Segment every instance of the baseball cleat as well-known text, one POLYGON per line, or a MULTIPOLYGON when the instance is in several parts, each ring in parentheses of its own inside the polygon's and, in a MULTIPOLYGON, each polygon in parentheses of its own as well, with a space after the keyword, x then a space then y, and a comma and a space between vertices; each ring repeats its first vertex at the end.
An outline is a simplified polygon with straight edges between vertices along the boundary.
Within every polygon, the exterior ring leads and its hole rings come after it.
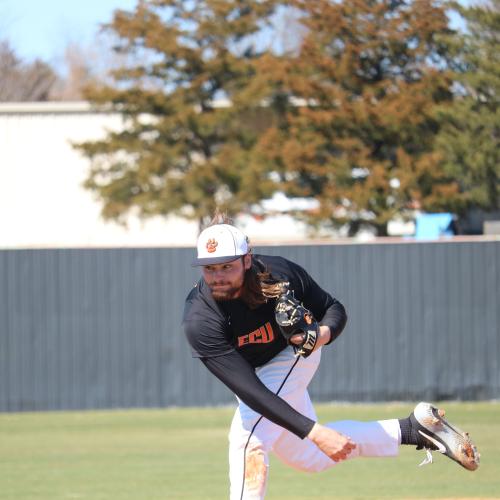
POLYGON ((415 408, 410 417, 412 424, 419 434, 424 438, 423 443, 418 449, 422 447, 426 449, 426 457, 420 465, 424 465, 428 463, 432 463, 432 456, 431 451, 437 451, 445 455, 458 463, 467 469, 473 471, 477 469, 479 465, 480 457, 476 447, 470 439, 468 434, 453 426, 444 419, 445 412, 425 402, 420 402, 415 408))

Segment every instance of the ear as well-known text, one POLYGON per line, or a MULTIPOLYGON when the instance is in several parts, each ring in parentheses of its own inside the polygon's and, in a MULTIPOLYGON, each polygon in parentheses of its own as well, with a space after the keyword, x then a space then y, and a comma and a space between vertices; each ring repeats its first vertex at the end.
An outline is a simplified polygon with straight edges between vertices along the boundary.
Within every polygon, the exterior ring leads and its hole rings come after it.
POLYGON ((252 257, 251 254, 246 254, 243 258, 244 271, 245 270, 247 270, 251 268, 252 261, 252 257))

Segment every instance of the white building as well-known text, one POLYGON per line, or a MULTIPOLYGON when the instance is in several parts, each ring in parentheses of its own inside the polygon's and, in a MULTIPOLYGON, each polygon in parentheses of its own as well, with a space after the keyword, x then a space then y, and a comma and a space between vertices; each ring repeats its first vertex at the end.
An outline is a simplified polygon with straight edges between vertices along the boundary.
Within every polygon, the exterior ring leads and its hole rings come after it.
MULTIPOLYGON (((100 205, 91 192, 82 187, 90 162, 72 147, 72 143, 98 139, 108 130, 121 128, 121 118, 118 114, 95 112, 87 102, 42 102, 38 103, 0 103, 0 248, 116 246, 191 246, 195 244, 198 228, 196 223, 175 217, 149 219, 145 221, 130 217, 126 228, 112 222, 104 221, 100 215, 100 205)), ((254 243, 266 241, 303 241, 307 236, 306 227, 285 215, 280 215, 278 210, 276 215, 260 222, 250 217, 243 217, 238 221, 254 243)), ((279 196, 275 202, 281 204, 279 196)))

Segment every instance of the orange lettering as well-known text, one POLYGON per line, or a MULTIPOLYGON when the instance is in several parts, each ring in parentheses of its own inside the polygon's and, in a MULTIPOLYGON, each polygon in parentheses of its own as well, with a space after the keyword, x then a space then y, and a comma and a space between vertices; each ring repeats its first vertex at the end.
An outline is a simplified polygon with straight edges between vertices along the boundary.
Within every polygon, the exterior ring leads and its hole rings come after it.
POLYGON ((260 327, 256 330, 248 334, 238 337, 238 348, 248 344, 258 344, 269 343, 274 340, 274 333, 271 325, 268 321, 266 324, 260 327))

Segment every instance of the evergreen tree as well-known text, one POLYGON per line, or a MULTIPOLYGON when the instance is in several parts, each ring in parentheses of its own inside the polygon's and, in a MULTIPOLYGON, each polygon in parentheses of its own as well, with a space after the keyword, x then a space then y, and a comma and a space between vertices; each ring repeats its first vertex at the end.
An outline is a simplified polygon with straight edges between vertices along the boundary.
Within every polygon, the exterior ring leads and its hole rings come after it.
POLYGON ((233 212, 246 208, 253 201, 260 198, 258 183, 246 167, 250 151, 262 126, 260 113, 253 112, 237 95, 253 76, 252 60, 261 56, 263 49, 258 48, 256 35, 271 19, 275 1, 237 2, 226 0, 185 1, 181 0, 140 1, 133 12, 118 10, 107 29, 117 37, 116 52, 129 58, 128 64, 113 72, 114 86, 88 87, 85 96, 94 103, 122 113, 124 120, 124 130, 110 134, 103 140, 80 144, 79 148, 92 160, 92 167, 85 186, 97 193, 103 202, 103 216, 123 221, 132 210, 142 216, 175 213, 203 222, 212 215, 216 207, 233 212))
POLYGON ((456 7, 466 22, 466 31, 461 48, 460 64, 457 74, 456 98, 453 106, 442 110, 441 115, 443 126, 439 136, 438 145, 444 156, 444 170, 459 180, 460 196, 456 201, 455 211, 463 215, 468 209, 477 208, 487 212, 500 209, 500 0, 492 0, 488 3, 466 8, 457 4, 456 7))
POLYGON ((286 103, 281 120, 261 136, 258 146, 260 159, 281 183, 288 195, 315 197, 320 203, 319 209, 305 215, 312 224, 348 225, 352 235, 362 226, 374 227, 378 235, 387 235, 387 222, 397 215, 410 215, 415 207, 439 211, 451 204, 458 189, 454 178, 439 168, 439 156, 434 149, 435 134, 440 129, 434 114, 436 105, 451 100, 447 37, 452 36, 444 6, 437 1, 353 0, 341 2, 296 0, 292 2, 307 31, 298 50, 281 58, 278 65, 274 57, 259 59, 261 83, 253 82, 253 89, 267 90, 271 84, 286 103))

